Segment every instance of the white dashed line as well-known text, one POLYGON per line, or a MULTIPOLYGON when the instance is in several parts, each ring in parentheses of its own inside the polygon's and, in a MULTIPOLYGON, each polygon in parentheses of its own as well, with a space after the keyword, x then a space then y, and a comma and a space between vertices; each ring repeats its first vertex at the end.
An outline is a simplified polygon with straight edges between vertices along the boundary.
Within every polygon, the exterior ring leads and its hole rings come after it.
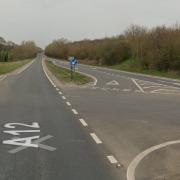
POLYGON ((72 109, 72 112, 76 115, 79 113, 74 109, 72 109))
POLYGON ((107 157, 111 164, 117 164, 118 162, 113 155, 111 155, 107 156, 107 157))
POLYGON ((102 144, 102 142, 97 136, 95 133, 92 133, 90 134, 91 136, 97 144, 102 144))
POLYGON ((60 92, 58 93, 61 95, 64 93, 60 92))
POLYGON ((58 90, 60 89, 56 88, 57 91, 60 91, 58 90))
POLYGON ((62 96, 62 99, 65 100, 67 98, 64 96, 62 96))
POLYGON ((86 127, 89 125, 84 121, 86 120, 83 119, 79 119, 79 120, 85 128, 86 127))
POLYGON ((122 91, 126 92, 130 92, 132 90, 130 89, 123 89, 122 91))
POLYGON ((70 102, 66 102, 67 105, 70 106, 71 106, 71 103, 70 102))

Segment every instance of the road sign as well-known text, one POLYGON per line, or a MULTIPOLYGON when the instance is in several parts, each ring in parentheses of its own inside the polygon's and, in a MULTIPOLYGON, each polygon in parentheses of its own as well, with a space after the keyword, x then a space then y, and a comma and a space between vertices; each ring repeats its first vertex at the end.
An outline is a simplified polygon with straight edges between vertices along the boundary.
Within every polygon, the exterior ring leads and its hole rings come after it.
POLYGON ((76 65, 78 62, 76 58, 72 58, 71 63, 71 65, 76 65))

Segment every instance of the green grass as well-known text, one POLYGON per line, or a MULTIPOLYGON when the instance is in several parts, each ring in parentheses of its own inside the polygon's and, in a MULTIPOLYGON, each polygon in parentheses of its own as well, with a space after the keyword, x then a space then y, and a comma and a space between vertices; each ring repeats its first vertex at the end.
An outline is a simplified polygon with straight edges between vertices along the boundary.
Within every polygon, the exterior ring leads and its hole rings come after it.
POLYGON ((46 64, 49 70, 61 81, 65 83, 72 83, 77 85, 81 85, 89 83, 93 81, 90 77, 86 76, 76 72, 76 74, 75 72, 72 80, 71 77, 71 71, 67 69, 54 65, 51 61, 45 61, 46 64))
POLYGON ((5 74, 13 71, 21 67, 31 61, 32 60, 22 60, 24 61, 20 61, 8 62, 0 62, 0 75, 3 74, 5 74))
POLYGON ((119 70, 123 70, 124 71, 140 73, 148 75, 152 75, 162 77, 172 78, 176 79, 180 79, 180 74, 179 74, 176 72, 166 72, 154 70, 145 70, 140 67, 140 64, 138 60, 133 59, 129 59, 122 63, 117 65, 109 66, 105 66, 108 68, 119 70))

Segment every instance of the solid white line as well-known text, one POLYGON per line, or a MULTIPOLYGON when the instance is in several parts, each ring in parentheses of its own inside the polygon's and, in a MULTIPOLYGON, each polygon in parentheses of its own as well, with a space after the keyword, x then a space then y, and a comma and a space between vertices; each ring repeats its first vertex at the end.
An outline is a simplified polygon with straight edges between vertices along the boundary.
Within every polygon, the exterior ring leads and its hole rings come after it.
POLYGON ((49 76, 45 70, 44 62, 45 63, 44 61, 46 60, 42 60, 42 64, 43 70, 46 76, 53 86, 55 86, 54 83, 49 76))
POLYGON ((136 168, 139 164, 146 156, 155 151, 159 149, 161 149, 168 146, 176 144, 180 144, 180 140, 176 140, 178 141, 171 141, 158 145, 152 147, 144 151, 137 156, 135 158, 130 164, 127 170, 127 180, 135 180, 135 172, 136 168))
POLYGON ((59 91, 59 94, 62 95, 63 93, 59 91))
POLYGON ((139 89, 143 94, 144 92, 144 91, 141 87, 135 80, 136 79, 131 79, 134 83, 139 89))
POLYGON ((90 133, 91 136, 97 144, 102 144, 102 142, 97 136, 95 133, 90 133))
POLYGON ((79 113, 74 109, 72 109, 72 112, 76 115, 79 113))
POLYGON ((67 105, 70 106, 71 106, 71 103, 70 102, 66 102, 67 105))
POLYGON ((62 96, 62 99, 65 100, 67 98, 64 96, 62 96))
POLYGON ((79 120, 85 128, 86 127, 89 125, 84 121, 86 120, 83 119, 79 119, 79 120))
POLYGON ((107 157, 111 164, 116 164, 118 162, 113 155, 111 155, 107 156, 107 157))

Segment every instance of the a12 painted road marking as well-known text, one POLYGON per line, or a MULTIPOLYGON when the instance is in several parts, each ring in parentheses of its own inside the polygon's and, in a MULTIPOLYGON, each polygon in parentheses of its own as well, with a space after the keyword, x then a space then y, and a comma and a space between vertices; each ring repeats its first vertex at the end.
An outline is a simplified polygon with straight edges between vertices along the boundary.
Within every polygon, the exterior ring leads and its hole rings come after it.
POLYGON ((37 135, 37 133, 40 133, 40 127, 38 123, 37 122, 33 122, 31 125, 22 123, 8 123, 4 125, 4 129, 5 128, 7 129, 3 131, 3 133, 12 135, 13 136, 12 139, 6 140, 5 140, 1 143, 8 145, 18 146, 18 148, 13 149, 7 152, 12 153, 14 153, 13 154, 30 147, 33 148, 40 148, 51 151, 55 151, 56 149, 56 148, 45 145, 39 143, 44 141, 47 139, 49 139, 53 137, 49 135, 44 137, 41 137, 40 139, 40 135, 37 135), (27 133, 32 133, 35 135, 21 138, 18 136, 23 135, 27 133), (27 130, 19 130, 20 126, 22 128, 30 128, 27 130))

